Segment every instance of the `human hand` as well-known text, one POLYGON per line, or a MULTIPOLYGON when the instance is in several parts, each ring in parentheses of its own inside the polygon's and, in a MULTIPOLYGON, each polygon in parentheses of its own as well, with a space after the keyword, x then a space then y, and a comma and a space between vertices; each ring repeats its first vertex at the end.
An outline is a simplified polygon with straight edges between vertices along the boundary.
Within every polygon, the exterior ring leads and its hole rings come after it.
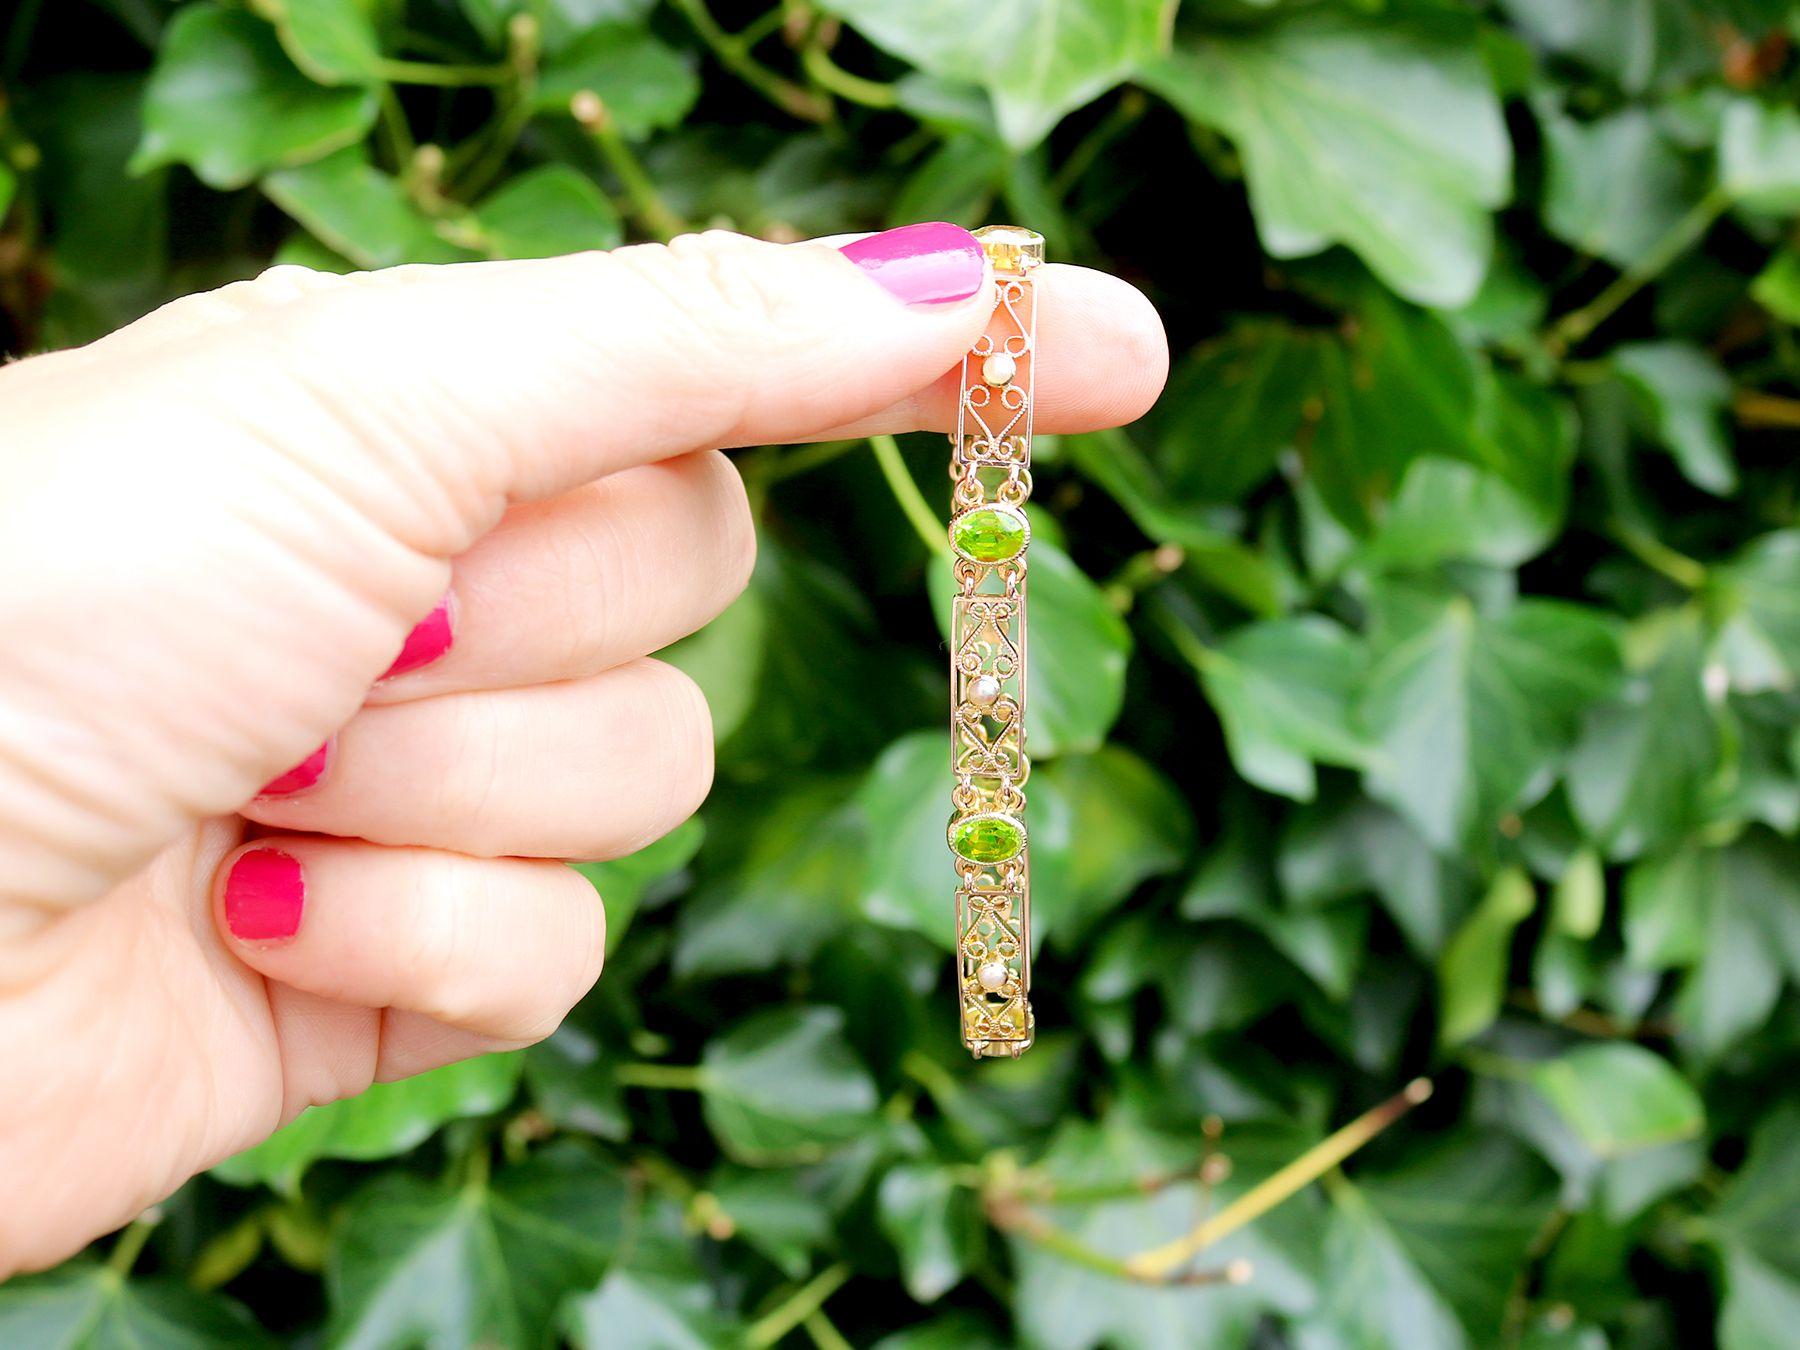
MULTIPOLYGON (((711 730, 703 699, 687 677, 647 655, 707 622, 745 585, 755 551, 750 513, 736 471, 715 447, 950 426, 959 358, 985 325, 993 293, 973 237, 951 226, 917 226, 849 246, 773 245, 722 234, 545 261, 409 268, 345 278, 291 267, 176 303, 87 348, 32 359, 0 371, 0 975, 0 1273, 51 1264, 309 1107, 474 1054, 526 1044, 549 1033, 599 975, 604 917, 587 882, 556 860, 623 855, 665 832, 698 806, 711 781, 711 730)), ((1071 431, 1118 424, 1146 410, 1167 368, 1161 325, 1137 291, 1102 274, 1052 265, 1039 274, 1041 430, 1071 431)))

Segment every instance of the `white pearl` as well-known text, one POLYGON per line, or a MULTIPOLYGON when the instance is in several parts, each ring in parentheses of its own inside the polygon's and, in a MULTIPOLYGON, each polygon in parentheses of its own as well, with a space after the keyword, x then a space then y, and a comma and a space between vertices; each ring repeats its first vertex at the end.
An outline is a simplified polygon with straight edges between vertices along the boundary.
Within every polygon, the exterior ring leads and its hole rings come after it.
POLYGON ((990 961, 980 967, 977 974, 978 980, 983 989, 991 992, 999 990, 1006 982, 1008 975, 1007 967, 1002 962, 990 961))
POLYGON ((969 691, 970 700, 980 706, 988 706, 997 701, 1001 693, 1000 681, 992 675, 984 674, 972 682, 969 691))
POLYGON ((1016 375, 1016 361, 1009 353, 998 352, 984 359, 982 370, 982 380, 990 386, 997 387, 1006 386, 1016 375))

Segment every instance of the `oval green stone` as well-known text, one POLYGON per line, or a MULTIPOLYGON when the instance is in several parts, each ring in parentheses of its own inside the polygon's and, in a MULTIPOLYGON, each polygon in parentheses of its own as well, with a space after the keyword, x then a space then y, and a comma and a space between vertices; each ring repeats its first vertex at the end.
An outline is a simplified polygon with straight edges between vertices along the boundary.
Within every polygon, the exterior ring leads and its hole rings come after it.
POLYGON ((951 824, 949 840, 951 848, 959 856, 971 862, 986 864, 1003 862, 1016 856, 1024 847, 1025 837, 1024 826, 1017 820, 1004 814, 991 814, 964 818, 951 824))
POLYGON ((1024 514, 1013 506, 994 504, 972 509, 956 517, 950 524, 950 541, 959 554, 977 563, 994 564, 1008 561, 1018 556, 1025 548, 1028 537, 1028 526, 1024 514))

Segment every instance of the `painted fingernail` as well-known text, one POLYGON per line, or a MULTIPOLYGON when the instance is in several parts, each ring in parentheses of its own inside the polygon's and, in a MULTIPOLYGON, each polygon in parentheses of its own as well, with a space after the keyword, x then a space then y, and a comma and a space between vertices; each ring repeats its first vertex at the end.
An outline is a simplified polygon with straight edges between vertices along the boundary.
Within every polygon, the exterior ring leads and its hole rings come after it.
POLYGON ((452 594, 447 592, 427 616, 409 632, 399 654, 380 679, 386 680, 421 668, 441 658, 452 646, 454 621, 452 594))
POLYGON ((226 881, 224 901, 226 924, 234 937, 248 941, 277 941, 293 937, 300 927, 305 898, 304 876, 299 861, 284 851, 262 847, 245 853, 234 863, 226 881))
POLYGON ((328 740, 304 760, 266 784, 256 795, 260 798, 282 798, 294 796, 314 788, 324 777, 334 743, 328 740))
POLYGON ((906 305, 956 302, 974 295, 983 282, 986 267, 980 242, 968 230, 945 222, 929 222, 896 228, 853 242, 839 250, 906 305))

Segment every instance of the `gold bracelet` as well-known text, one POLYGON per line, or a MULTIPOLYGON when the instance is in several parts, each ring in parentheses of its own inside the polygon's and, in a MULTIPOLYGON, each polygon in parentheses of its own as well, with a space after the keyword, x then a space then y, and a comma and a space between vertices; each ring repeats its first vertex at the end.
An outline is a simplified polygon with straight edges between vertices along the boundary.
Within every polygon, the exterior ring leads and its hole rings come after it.
POLYGON ((950 541, 956 555, 951 648, 953 812, 947 833, 957 872, 958 979, 963 1042, 975 1057, 1019 1057, 1033 1042, 1034 1020, 1029 1000, 1031 956, 1029 870, 1024 788, 1030 767, 1025 747, 1027 554, 1030 530, 1024 507, 1030 494, 1036 299, 1031 272, 1043 262, 1044 239, 1029 229, 993 225, 977 231, 997 281, 997 304, 987 331, 964 358, 950 472, 954 483, 950 541))

